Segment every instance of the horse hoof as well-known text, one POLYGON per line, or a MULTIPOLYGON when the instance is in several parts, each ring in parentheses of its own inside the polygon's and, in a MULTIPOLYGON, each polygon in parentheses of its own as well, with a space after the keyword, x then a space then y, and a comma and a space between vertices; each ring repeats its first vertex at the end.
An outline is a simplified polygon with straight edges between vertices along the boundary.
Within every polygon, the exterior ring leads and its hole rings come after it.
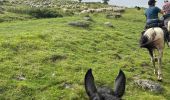
POLYGON ((162 79, 158 79, 159 82, 162 82, 162 79))
POLYGON ((158 81, 162 82, 162 77, 158 77, 158 81))

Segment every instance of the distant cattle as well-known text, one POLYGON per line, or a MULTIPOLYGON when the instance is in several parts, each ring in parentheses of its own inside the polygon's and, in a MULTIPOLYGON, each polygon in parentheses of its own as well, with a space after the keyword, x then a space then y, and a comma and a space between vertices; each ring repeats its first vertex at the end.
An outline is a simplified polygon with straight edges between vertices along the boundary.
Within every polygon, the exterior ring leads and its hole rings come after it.
POLYGON ((134 7, 138 10, 141 10, 141 7, 136 6, 134 7))
POLYGON ((80 13, 80 14, 89 13, 97 13, 110 11, 117 12, 121 13, 125 11, 125 8, 117 7, 107 7, 105 8, 91 9, 82 10, 80 13))

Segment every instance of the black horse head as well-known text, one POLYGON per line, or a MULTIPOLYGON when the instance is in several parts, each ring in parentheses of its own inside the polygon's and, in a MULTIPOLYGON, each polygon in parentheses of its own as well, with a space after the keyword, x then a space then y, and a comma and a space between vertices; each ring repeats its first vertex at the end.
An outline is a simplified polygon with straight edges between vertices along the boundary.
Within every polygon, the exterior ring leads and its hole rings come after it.
POLYGON ((93 75, 92 73, 92 69, 89 69, 86 74, 85 77, 85 88, 86 92, 88 95, 90 100, 120 100, 123 95, 125 90, 126 78, 124 72, 121 70, 120 70, 118 75, 116 79, 115 78, 115 82, 114 91, 111 89, 104 87, 106 88, 96 88, 93 75))

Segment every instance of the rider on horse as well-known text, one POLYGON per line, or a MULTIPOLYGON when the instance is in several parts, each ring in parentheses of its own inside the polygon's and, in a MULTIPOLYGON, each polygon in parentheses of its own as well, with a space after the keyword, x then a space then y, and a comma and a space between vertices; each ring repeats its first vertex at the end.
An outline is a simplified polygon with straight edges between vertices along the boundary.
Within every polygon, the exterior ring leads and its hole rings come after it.
POLYGON ((162 9, 164 13, 164 17, 163 15, 164 19, 165 19, 169 17, 170 17, 170 2, 168 0, 164 0, 164 4, 162 8, 162 9))
POLYGON ((164 13, 164 14, 161 20, 164 20, 164 24, 167 28, 168 26, 168 22, 170 19, 170 2, 168 0, 164 0, 164 4, 162 8, 162 9, 164 13))
MULTIPOLYGON (((169 39, 169 34, 167 29, 164 25, 163 21, 158 18, 158 15, 159 13, 164 14, 163 10, 162 10, 159 8, 155 6, 156 1, 154 0, 149 0, 148 2, 149 8, 148 8, 145 10, 146 22, 145 30, 149 28, 155 27, 159 27, 163 29, 165 36, 165 40, 168 41, 169 39)), ((142 32, 143 33, 146 31, 142 32)))

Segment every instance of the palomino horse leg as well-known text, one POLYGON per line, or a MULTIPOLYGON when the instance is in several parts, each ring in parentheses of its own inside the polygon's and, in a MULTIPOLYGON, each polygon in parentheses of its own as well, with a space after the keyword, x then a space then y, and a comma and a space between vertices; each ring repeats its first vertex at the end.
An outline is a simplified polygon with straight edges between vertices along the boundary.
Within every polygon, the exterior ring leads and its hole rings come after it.
POLYGON ((159 56, 158 57, 158 66, 159 64, 158 69, 158 80, 161 81, 162 79, 162 62, 163 50, 162 49, 158 49, 159 56))
POLYGON ((153 64, 154 70, 154 74, 156 74, 156 73, 155 60, 154 56, 153 55, 153 49, 148 49, 151 59, 151 60, 153 64))

